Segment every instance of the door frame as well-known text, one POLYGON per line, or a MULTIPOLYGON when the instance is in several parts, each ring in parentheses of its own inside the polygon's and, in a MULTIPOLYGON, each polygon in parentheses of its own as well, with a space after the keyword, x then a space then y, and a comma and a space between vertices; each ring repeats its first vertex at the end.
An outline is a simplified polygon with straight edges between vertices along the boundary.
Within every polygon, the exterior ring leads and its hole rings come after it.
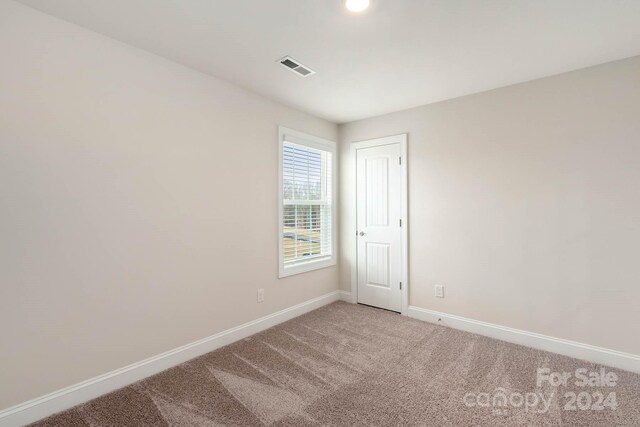
POLYGON ((401 152, 401 186, 402 184, 401 199, 402 241, 401 247, 402 255, 401 276, 402 280, 401 301, 401 314, 406 316, 408 308, 408 294, 409 284, 408 273, 409 269, 408 232, 409 227, 408 214, 408 165, 407 146, 408 134, 401 134, 368 140, 352 142, 350 146, 350 151, 355 179, 354 180, 355 227, 354 233, 353 262, 351 266, 351 303, 358 303, 358 273, 357 212, 357 150, 367 148, 394 144, 399 143, 401 152))

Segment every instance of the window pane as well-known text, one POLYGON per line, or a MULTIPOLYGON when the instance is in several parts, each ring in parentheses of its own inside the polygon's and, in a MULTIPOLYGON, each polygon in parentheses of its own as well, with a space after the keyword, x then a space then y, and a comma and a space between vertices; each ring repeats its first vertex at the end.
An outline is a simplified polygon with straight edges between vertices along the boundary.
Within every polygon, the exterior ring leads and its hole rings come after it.
POLYGON ((323 169, 323 152, 315 149, 285 142, 283 149, 283 195, 285 200, 320 200, 322 197, 322 185, 325 180, 323 169))
POLYGON ((284 205, 283 230, 283 239, 284 255, 285 261, 289 261, 301 258, 330 254, 330 249, 329 245, 323 244, 323 230, 327 230, 324 234, 328 234, 329 225, 323 217, 331 218, 326 216, 326 212, 330 212, 330 206, 312 205, 284 205))
POLYGON ((284 262, 290 265, 298 261, 303 262, 318 257, 332 256, 332 205, 331 178, 332 174, 331 153, 329 152, 285 141, 283 145, 282 173, 283 183, 283 213, 282 222, 283 230, 282 241, 284 262))

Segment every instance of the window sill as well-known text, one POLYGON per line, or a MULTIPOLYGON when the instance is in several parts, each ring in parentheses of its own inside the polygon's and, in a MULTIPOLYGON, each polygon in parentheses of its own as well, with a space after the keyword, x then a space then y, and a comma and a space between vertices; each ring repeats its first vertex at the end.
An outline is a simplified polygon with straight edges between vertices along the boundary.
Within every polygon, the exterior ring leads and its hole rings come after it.
POLYGON ((294 275, 312 271, 329 267, 337 265, 335 257, 331 257, 329 258, 323 258, 312 260, 306 262, 302 262, 296 263, 292 265, 287 266, 281 264, 279 270, 279 278, 282 278, 294 275))

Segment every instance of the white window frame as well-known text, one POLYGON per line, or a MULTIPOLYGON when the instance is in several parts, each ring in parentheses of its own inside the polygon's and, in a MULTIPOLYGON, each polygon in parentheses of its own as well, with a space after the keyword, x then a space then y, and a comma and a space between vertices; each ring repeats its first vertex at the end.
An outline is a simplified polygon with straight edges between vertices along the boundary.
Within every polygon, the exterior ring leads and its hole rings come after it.
POLYGON ((303 273, 336 265, 337 259, 336 253, 337 249, 336 239, 337 229, 336 225, 337 211, 336 201, 337 199, 337 167, 336 144, 335 142, 310 135, 281 126, 278 129, 279 136, 278 141, 279 164, 278 173, 278 191, 279 195, 278 200, 278 245, 279 267, 279 279, 297 274, 303 273), (329 152, 331 153, 331 184, 332 188, 331 195, 331 256, 314 259, 303 262, 299 262, 293 265, 285 266, 283 240, 284 205, 283 192, 283 146, 285 141, 329 152))

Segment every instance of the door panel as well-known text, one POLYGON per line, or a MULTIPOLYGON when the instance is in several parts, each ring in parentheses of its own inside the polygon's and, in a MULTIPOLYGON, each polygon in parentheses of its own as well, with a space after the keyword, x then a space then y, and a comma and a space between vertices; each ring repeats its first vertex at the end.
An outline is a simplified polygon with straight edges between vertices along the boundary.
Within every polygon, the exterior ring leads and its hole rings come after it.
POLYGON ((359 149, 356 151, 357 167, 357 260, 358 302, 395 311, 401 311, 402 244, 402 231, 400 227, 402 195, 402 169, 400 165, 401 148, 399 143, 359 149))
POLYGON ((366 242, 367 251, 366 258, 367 258, 366 263, 367 272, 366 283, 370 285, 382 286, 387 288, 390 286, 389 269, 389 244, 374 243, 366 242))
POLYGON ((366 226, 388 226, 388 167, 389 159, 386 157, 378 157, 376 158, 365 158, 366 184, 366 196, 365 200, 366 206, 366 226))

